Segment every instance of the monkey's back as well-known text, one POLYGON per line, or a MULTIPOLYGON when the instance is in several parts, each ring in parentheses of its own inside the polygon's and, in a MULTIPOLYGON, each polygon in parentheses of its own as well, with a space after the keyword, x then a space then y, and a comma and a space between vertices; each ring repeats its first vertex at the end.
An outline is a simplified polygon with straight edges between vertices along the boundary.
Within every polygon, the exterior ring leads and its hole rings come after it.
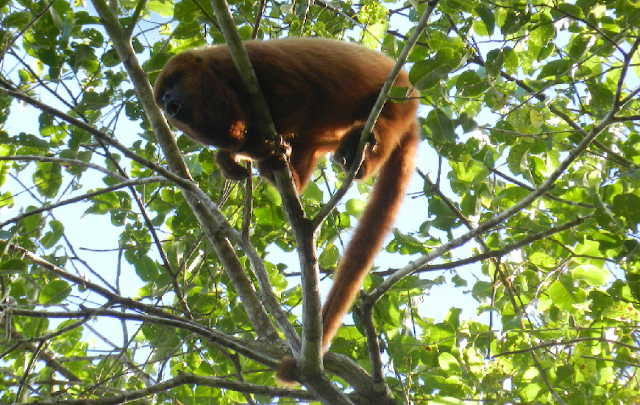
MULTIPOLYGON (((264 41, 248 41, 244 43, 261 87, 280 133, 286 136, 290 133, 298 133, 306 127, 334 129, 366 118, 395 62, 387 56, 355 44, 326 39, 310 38, 287 38, 264 41)), ((214 72, 242 98, 248 97, 244 86, 241 82, 227 46, 221 45, 189 51, 202 56, 214 72)), ((396 82, 397 86, 411 86, 406 73, 402 70, 396 82)))
MULTIPOLYGON (((263 70, 294 71, 302 76, 315 86, 322 87, 331 87, 347 92, 349 88, 365 85, 372 88, 380 88, 394 65, 394 61, 381 53, 365 48, 360 45, 330 39, 312 38, 285 38, 263 41, 254 40, 243 42, 257 73, 263 70)), ((210 53, 211 57, 216 59, 218 63, 226 68, 231 61, 228 47, 224 45, 201 49, 193 52, 210 53)), ((400 80, 404 80, 406 75, 402 74, 400 80)), ((407 81, 401 85, 410 85, 407 81)))

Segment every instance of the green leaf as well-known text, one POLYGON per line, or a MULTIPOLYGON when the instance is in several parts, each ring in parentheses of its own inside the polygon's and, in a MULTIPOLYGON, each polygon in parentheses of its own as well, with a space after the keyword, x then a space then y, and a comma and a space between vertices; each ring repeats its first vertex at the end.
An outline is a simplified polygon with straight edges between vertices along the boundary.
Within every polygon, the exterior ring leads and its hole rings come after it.
POLYGON ((465 183, 478 183, 483 182, 490 173, 486 168, 481 165, 477 164, 472 164, 460 163, 451 161, 450 164, 455 173, 458 180, 465 183))
POLYGON ((400 325, 401 313, 399 306, 389 295, 387 295, 378 302, 375 308, 375 311, 378 316, 381 317, 384 322, 390 325, 396 326, 396 327, 400 325))
POLYGON ((509 165, 511 172, 515 174, 519 174, 523 173, 528 170, 528 153, 531 145, 523 144, 512 146, 511 151, 507 157, 507 161, 509 165))
POLYGON ((9 275, 28 271, 27 270, 27 263, 22 260, 18 259, 11 259, 4 261, 0 261, 0 275, 9 275))
POLYGON ((429 112, 425 123, 433 135, 434 141, 439 143, 448 142, 455 142, 456 138, 454 122, 442 111, 439 109, 434 109, 429 112))
POLYGON ((410 93, 411 89, 408 87, 395 86, 390 89, 389 95, 390 99, 395 102, 405 102, 410 93))
POLYGON ((455 397, 445 396, 442 397, 438 396, 433 398, 433 399, 429 401, 429 404, 436 405, 464 405, 465 401, 455 397))
POLYGON ((613 104, 614 100, 614 93, 610 86, 606 84, 593 81, 589 81, 588 86, 592 96, 590 105, 594 107, 596 110, 603 111, 608 111, 613 104))
POLYGON ((81 103, 79 107, 81 111, 85 112, 92 110, 99 110, 109 105, 109 97, 106 92, 102 93, 98 93, 91 91, 87 91, 89 92, 85 92, 81 103))
POLYGON ((636 51, 633 55, 632 58, 633 70, 636 75, 636 76, 640 76, 640 52, 636 51))
POLYGON ((22 132, 16 138, 17 142, 21 145, 35 148, 48 149, 50 148, 49 142, 40 138, 40 137, 22 132))
POLYGON ((56 196, 62 183, 61 165, 57 163, 45 162, 37 162, 36 164, 37 168, 33 175, 33 181, 36 185, 38 191, 43 197, 52 198, 56 196))
MULTIPOLYGON (((558 8, 566 13, 567 13, 574 18, 584 18, 584 15, 581 8, 578 5, 570 3, 559 3, 558 8)), ((558 14, 563 17, 567 14, 561 13, 558 14)))
POLYGON ((149 256, 145 256, 132 263, 134 266, 136 273, 142 281, 148 282, 156 280, 159 275, 159 270, 158 266, 155 261, 148 257, 149 256))
POLYGON ((502 68, 504 64, 505 57, 504 50, 500 49, 501 50, 491 50, 487 55, 486 65, 485 65, 487 73, 491 76, 495 77, 499 75, 502 68))
POLYGON ((412 67, 409 73, 409 78, 417 90, 426 90, 436 85, 447 76, 451 72, 458 67, 461 61, 461 56, 451 48, 445 48, 437 52, 435 58, 416 62, 412 67))
POLYGON ((538 395, 543 391, 545 387, 544 387, 543 383, 530 383, 532 384, 527 384, 522 387, 519 391, 519 395, 521 395, 524 401, 529 402, 534 402, 538 395))
POLYGON ((155 72, 159 72, 166 63, 168 62, 172 55, 169 53, 163 52, 152 55, 146 62, 145 61, 142 65, 143 70, 147 73, 155 72))
POLYGON ((495 27, 495 18, 491 9, 484 4, 480 2, 475 9, 475 11, 481 19, 486 28, 486 30, 489 36, 493 35, 495 27))
POLYGON ((450 374, 453 373, 460 373, 461 369, 460 365, 456 358, 451 354, 446 352, 440 354, 438 358, 438 362, 441 369, 445 372, 450 374))
POLYGON ((445 347, 452 347, 456 341, 455 336, 456 336, 454 327, 452 325, 445 323, 440 323, 429 326, 426 330, 425 334, 428 338, 430 343, 445 347))
POLYGON ((620 194, 614 197, 612 211, 617 215, 625 219, 626 228, 632 231, 636 231, 640 222, 640 197, 635 194, 627 193, 629 194, 620 194))
POLYGON ((502 50, 504 54, 504 60, 503 65, 509 73, 515 73, 520 66, 520 59, 517 52, 513 48, 509 47, 504 47, 502 50))
POLYGON ((579 266, 572 271, 572 274, 574 278, 582 280, 586 282, 592 286, 605 286, 611 277, 611 275, 609 271, 590 264, 584 264, 579 266))
POLYGON ((555 35, 554 21, 545 13, 539 13, 540 20, 539 24, 537 28, 531 31, 530 37, 530 41, 541 47, 546 47, 552 40, 555 35))
POLYGON ((507 10, 506 18, 501 26, 501 31, 503 35, 513 34, 518 32, 530 19, 530 15, 523 7, 507 10))
POLYGON ((171 17, 173 14, 173 2, 167 1, 153 0, 147 1, 147 5, 151 11, 157 12, 160 16, 165 17, 171 17))
POLYGON ((40 304, 50 305, 57 304, 61 303, 68 297, 71 292, 71 287, 66 281, 62 280, 54 280, 45 284, 38 298, 40 304))
POLYGON ((360 218, 366 207, 367 203, 364 201, 357 199, 351 199, 347 201, 346 206, 346 210, 349 214, 350 215, 356 218, 360 218))
POLYGON ((577 61, 581 60, 585 53, 589 42, 591 39, 591 37, 583 34, 581 34, 572 39, 569 46, 568 50, 568 54, 573 58, 573 60, 577 61))
POLYGON ((324 199, 324 195, 322 191, 315 182, 310 182, 304 191, 303 194, 304 197, 308 198, 308 199, 317 203, 321 203, 324 199))
POLYGON ((189 23, 195 20, 198 15, 199 10, 195 3, 191 2, 185 2, 181 1, 175 3, 173 16, 182 23, 189 23))
POLYGON ((340 257, 338 249, 334 244, 330 244, 323 250, 319 257, 319 265, 323 268, 335 268, 337 265, 339 257, 340 257))
POLYGON ((188 23, 180 23, 176 28, 174 32, 174 36, 178 39, 187 39, 192 38, 196 36, 201 32, 202 28, 200 24, 195 21, 188 23))
POLYGON ((458 275, 457 274, 452 277, 452 281, 455 285, 457 287, 464 287, 468 285, 468 282, 464 279, 458 275))
POLYGON ((49 225, 53 231, 48 232, 41 238, 41 242, 44 248, 49 248, 53 247, 64 234, 64 227, 62 223, 56 220, 50 220, 49 225))
POLYGON ((456 85, 457 90, 461 96, 466 97, 474 97, 479 95, 483 93, 489 88, 489 84, 485 80, 481 79, 479 75, 473 71, 465 71, 459 76, 457 80, 456 85))
POLYGON ((282 200, 280 195, 275 187, 269 184, 265 190, 265 194, 267 198, 271 203, 272 205, 277 206, 282 206, 282 200))
POLYGON ((569 73, 572 63, 570 60, 560 59, 562 60, 556 60, 549 62, 543 66, 540 73, 537 78, 539 80, 549 77, 560 77, 569 73))
POLYGON ((548 295, 552 300, 554 305, 563 310, 572 311, 574 310, 574 305, 583 301, 579 300, 579 295, 584 295, 584 293, 580 294, 580 291, 567 278, 563 276, 560 281, 554 282, 548 290, 548 295))
POLYGON ((557 258, 542 251, 536 251, 529 255, 529 260, 532 264, 537 266, 551 269, 556 268, 557 264, 557 258))
POLYGON ((3 19, 3 23, 6 27, 23 28, 30 22, 32 18, 32 14, 28 11, 21 11, 19 12, 15 12, 10 14, 3 19))
POLYGON ((94 203, 90 208, 85 211, 85 215, 90 214, 104 215, 112 210, 120 208, 120 200, 115 192, 107 192, 91 198, 94 203))
POLYGON ((446 204, 442 200, 438 199, 431 199, 429 202, 429 214, 435 216, 435 220, 431 221, 432 226, 442 230, 449 230, 456 226, 458 218, 456 216, 446 204))
POLYGON ((455 36, 450 36, 445 34, 438 31, 433 32, 431 37, 429 43, 432 49, 436 51, 447 48, 452 48, 459 51, 464 45, 462 41, 459 37, 455 36))
POLYGON ((447 313, 444 318, 444 321, 452 325, 457 328, 460 326, 460 316, 462 312, 462 308, 451 308, 447 313))
POLYGON ((254 210, 254 214, 255 218, 257 224, 268 229, 277 229, 283 225, 283 221, 281 220, 275 207, 269 206, 263 207, 258 207, 254 210))

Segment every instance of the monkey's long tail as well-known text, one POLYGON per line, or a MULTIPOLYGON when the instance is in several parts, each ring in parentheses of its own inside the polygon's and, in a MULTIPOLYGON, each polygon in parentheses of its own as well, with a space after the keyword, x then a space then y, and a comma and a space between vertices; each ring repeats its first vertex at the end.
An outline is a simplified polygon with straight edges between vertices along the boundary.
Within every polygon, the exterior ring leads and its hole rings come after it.
POLYGON ((323 351, 326 351, 342 322, 343 317, 349 310, 383 243, 385 237, 391 229, 404 197, 407 188, 415 168, 415 161, 419 139, 417 122, 414 122, 410 129, 403 137, 401 141, 379 172, 373 191, 372 196, 361 218, 353 236, 338 267, 333 283, 322 311, 323 317, 323 351))

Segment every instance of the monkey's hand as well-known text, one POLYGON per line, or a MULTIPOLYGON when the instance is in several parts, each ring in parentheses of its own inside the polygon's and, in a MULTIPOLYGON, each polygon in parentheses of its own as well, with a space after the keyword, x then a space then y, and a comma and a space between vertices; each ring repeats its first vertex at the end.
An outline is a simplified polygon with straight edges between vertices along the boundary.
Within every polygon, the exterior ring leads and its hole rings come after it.
POLYGON ((283 145, 285 148, 285 152, 286 158, 279 154, 272 153, 258 160, 257 165, 260 175, 274 183, 274 173, 285 169, 287 165, 287 160, 291 153, 291 147, 288 145, 283 145))
POLYGON ((216 156, 216 161, 219 168, 225 178, 229 180, 233 180, 238 181, 243 180, 249 177, 250 175, 249 171, 245 167, 241 165, 236 161, 232 152, 227 151, 219 150, 216 156))

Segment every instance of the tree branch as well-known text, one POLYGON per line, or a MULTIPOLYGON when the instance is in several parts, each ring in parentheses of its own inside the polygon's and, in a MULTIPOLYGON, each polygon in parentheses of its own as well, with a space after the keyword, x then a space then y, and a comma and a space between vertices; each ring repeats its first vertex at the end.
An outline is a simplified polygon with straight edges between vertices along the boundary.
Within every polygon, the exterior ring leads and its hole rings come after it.
MULTIPOLYGON (((193 182, 182 182, 177 185, 186 189, 185 198, 196 216, 204 232, 207 236, 222 262, 225 270, 242 300, 250 320, 259 336, 272 340, 278 340, 278 334, 257 296, 254 288, 247 276, 233 248, 225 237, 220 234, 220 227, 242 239, 226 220, 215 204, 193 182)), ((92 0, 104 26, 114 45, 135 88, 144 110, 147 115, 172 172, 176 173, 183 179, 191 179, 181 154, 165 120, 153 100, 153 92, 148 79, 137 60, 129 39, 124 35, 118 19, 110 10, 104 0, 92 0)))
POLYGON ((410 52, 424 30, 439 0, 432 0, 429 3, 411 35, 407 40, 393 68, 383 86, 372 110, 363 129, 357 150, 354 156, 357 157, 347 174, 340 189, 336 191, 327 204, 325 204, 313 219, 313 227, 318 228, 347 192, 353 182, 358 171, 364 159, 365 150, 369 137, 382 110, 388 98, 389 93, 393 86, 408 57, 410 52))
POLYGON ((82 161, 77 159, 61 158, 49 156, 25 155, 16 155, 12 156, 0 156, 0 161, 22 161, 29 162, 33 161, 38 162, 47 162, 58 163, 64 165, 69 165, 90 168, 101 172, 117 180, 122 182, 127 180, 127 178, 119 174, 109 170, 99 165, 89 162, 82 161))
POLYGON ((59 207, 77 202, 117 190, 138 185, 161 182, 166 182, 167 180, 163 177, 151 177, 142 179, 126 180, 119 184, 91 192, 75 197, 60 201, 59 202, 37 208, 16 216, 4 222, 0 223, 0 228, 1 228, 11 223, 16 223, 21 220, 30 216, 49 211, 59 207))
MULTIPOLYGON (((294 390, 283 388, 268 387, 261 385, 240 382, 222 378, 201 376, 180 372, 177 377, 156 384, 147 388, 136 390, 130 390, 122 391, 117 395, 106 397, 90 398, 78 400, 67 400, 63 402, 66 405, 117 405, 134 401, 154 395, 166 392, 171 389, 184 385, 197 385, 231 390, 241 392, 261 395, 276 396, 284 398, 293 398, 303 400, 313 400, 314 398, 309 392, 300 390, 294 390)), ((38 405, 60 405, 60 401, 45 401, 39 400, 38 405)), ((26 405, 31 403, 14 403, 14 405, 26 405)))
MULTIPOLYGON (((317 260, 315 253, 315 233, 309 226, 308 221, 299 201, 288 165, 285 170, 275 174, 277 185, 283 200, 284 207, 297 241, 302 273, 303 311, 303 337, 301 349, 298 345, 299 339, 295 338, 289 341, 295 355, 301 350, 303 362, 298 363, 304 374, 305 369, 310 375, 323 374, 322 369, 320 305, 317 260)), ((225 0, 210 0, 230 51, 232 58, 250 98, 250 110, 253 115, 256 130, 260 131, 259 136, 274 143, 274 154, 284 156, 284 149, 278 139, 268 106, 263 96, 256 76, 225 0)), ((333 387, 321 395, 332 393, 341 396, 343 395, 333 387)), ((287 327, 288 334, 291 335, 291 327, 287 327)), ((343 401, 337 397, 336 401, 343 401)))
POLYGON ((163 310, 151 305, 147 305, 129 298, 122 297, 100 286, 74 275, 30 252, 12 243, 7 242, 8 249, 23 255, 33 263, 65 279, 90 290, 100 295, 106 299, 125 308, 136 309, 150 315, 133 314, 102 309, 89 309, 71 312, 49 312, 27 311, 12 309, 12 313, 17 315, 24 314, 41 317, 57 317, 66 318, 105 315, 114 317, 118 319, 135 319, 188 330, 214 342, 221 344, 272 368, 276 368, 279 362, 273 359, 283 355, 283 351, 274 345, 275 339, 268 342, 254 342, 230 336, 220 332, 209 329, 185 318, 163 310), (262 355, 261 352, 272 353, 273 358, 262 355))

